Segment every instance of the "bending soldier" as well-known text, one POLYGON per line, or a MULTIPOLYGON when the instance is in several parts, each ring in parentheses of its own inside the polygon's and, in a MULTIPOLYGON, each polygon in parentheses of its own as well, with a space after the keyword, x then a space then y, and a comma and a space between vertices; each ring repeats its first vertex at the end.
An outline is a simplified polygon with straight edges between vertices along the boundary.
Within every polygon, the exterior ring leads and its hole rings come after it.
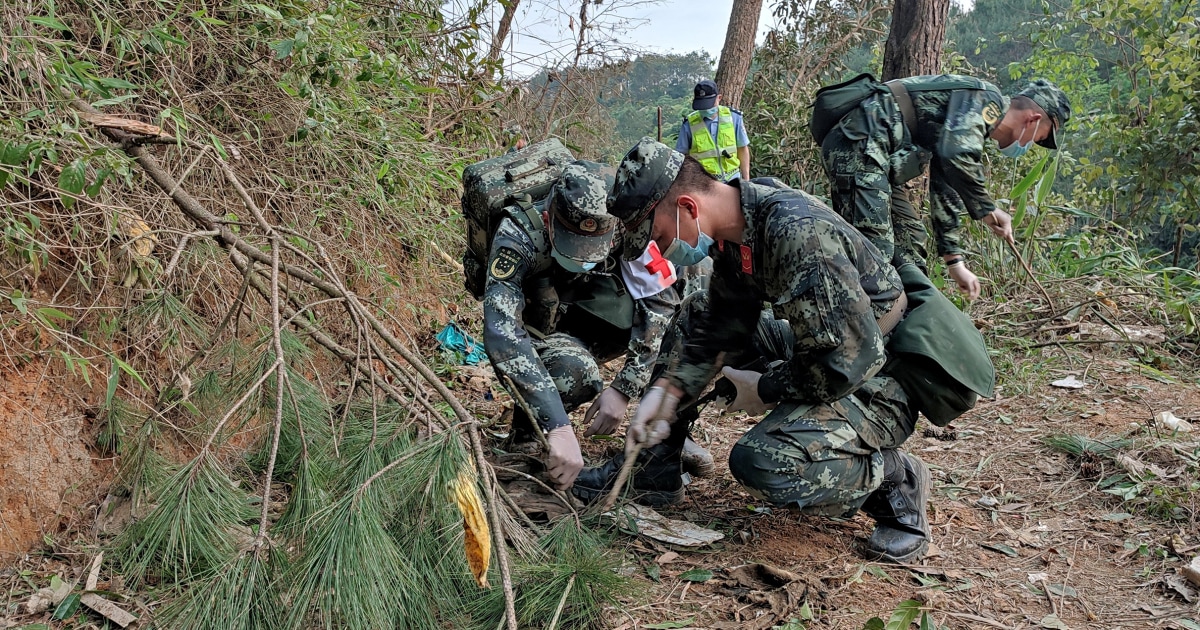
POLYGON ((739 440, 730 453, 729 470, 755 497, 810 514, 848 516, 861 508, 878 522, 867 544, 868 556, 904 563, 922 555, 930 539, 925 507, 932 485, 927 467, 916 457, 898 449, 913 431, 919 411, 942 425, 973 406, 978 394, 991 395, 995 375, 981 338, 968 320, 911 264, 897 271, 863 235, 814 198, 795 190, 753 182, 718 183, 696 161, 651 140, 643 139, 620 164, 609 205, 628 230, 626 245, 635 251, 651 240, 670 254, 679 250, 710 254, 714 261, 707 310, 698 317, 684 345, 681 360, 648 390, 629 425, 626 444, 671 444, 687 426, 674 420, 676 410, 697 398, 719 370, 737 386, 731 409, 765 417, 739 440), (792 331, 790 356, 762 372, 720 366, 725 355, 748 347, 759 325, 761 303, 771 303, 776 321, 787 321, 792 331))
POLYGON ((984 221, 995 235, 1012 242, 1011 216, 997 208, 987 192, 982 159, 986 138, 995 139, 1003 155, 1017 158, 1035 143, 1057 150, 1057 134, 1072 114, 1066 95, 1051 83, 1038 79, 1010 99, 1001 95, 996 85, 961 75, 915 76, 880 84, 865 74, 852 81, 820 91, 814 104, 812 131, 821 149, 834 210, 862 232, 897 267, 907 262, 926 270, 926 230, 918 210, 913 208, 902 185, 920 174, 927 162, 930 167, 930 211, 938 255, 942 257, 959 288, 973 300, 980 292, 979 280, 966 266, 958 216, 965 210, 973 219, 984 221), (837 101, 835 90, 841 87, 861 89, 871 94, 836 121, 827 106, 837 101))
MULTIPOLYGON (((514 212, 500 222, 492 243, 483 298, 485 349, 501 381, 521 403, 513 411, 514 442, 533 442, 533 430, 544 431, 548 442, 547 469, 551 480, 563 489, 569 487, 584 463, 567 413, 595 399, 587 415, 590 433, 610 433, 623 421, 630 397, 639 397, 649 381, 661 340, 678 304, 673 267, 663 262, 654 273, 614 256, 614 236, 619 220, 606 212, 605 203, 613 169, 593 162, 578 161, 569 165, 553 187, 543 212, 534 206, 522 213, 514 212), (597 364, 625 355, 625 364, 609 386, 604 388, 597 364)), ((695 453, 701 461, 708 453, 695 453)))

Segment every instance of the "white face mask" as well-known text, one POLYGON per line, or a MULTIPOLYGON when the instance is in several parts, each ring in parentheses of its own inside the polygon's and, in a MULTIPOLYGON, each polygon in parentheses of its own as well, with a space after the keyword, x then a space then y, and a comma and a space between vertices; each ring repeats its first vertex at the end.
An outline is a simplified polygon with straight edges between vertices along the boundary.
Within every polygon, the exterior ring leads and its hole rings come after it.
POLYGON ((1009 145, 1000 148, 1000 152, 1007 157, 1018 158, 1025 154, 1033 144, 1034 140, 1037 136, 1037 132, 1040 125, 1040 119, 1035 124, 1034 130, 1032 135, 1027 143, 1023 145, 1019 142, 1023 134, 1023 127, 1020 135, 1009 145))

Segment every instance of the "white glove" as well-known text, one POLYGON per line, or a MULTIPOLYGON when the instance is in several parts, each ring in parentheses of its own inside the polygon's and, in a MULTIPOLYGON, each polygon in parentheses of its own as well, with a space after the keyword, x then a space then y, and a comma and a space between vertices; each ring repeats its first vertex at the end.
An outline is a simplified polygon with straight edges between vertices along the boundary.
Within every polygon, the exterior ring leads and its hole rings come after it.
POLYGON ((571 487, 583 466, 583 460, 578 441, 572 425, 568 424, 551 430, 546 436, 549 448, 546 465, 548 474, 552 482, 558 489, 563 490, 571 487))
POLYGON ((733 383, 737 391, 736 398, 729 405, 726 411, 742 411, 750 415, 761 415, 774 408, 776 403, 768 404, 762 401, 758 393, 758 384, 762 374, 758 372, 746 370, 739 370, 725 365, 722 369, 722 375, 733 383))
POLYGON ((950 276, 956 283, 960 291, 966 294, 969 300, 974 300, 980 295, 981 289, 981 285, 976 275, 968 269, 965 263, 951 265, 947 269, 950 276))
POLYGON ((680 398, 660 386, 654 386, 649 389, 641 400, 627 430, 625 451, 627 455, 631 453, 634 446, 639 444, 646 449, 662 442, 670 434, 670 423, 675 413, 680 398))
POLYGON ((588 437, 594 435, 611 435, 623 420, 627 410, 629 399, 625 394, 612 387, 607 387, 586 411, 584 421, 589 424, 583 436, 588 437))
POLYGON ((993 234, 1011 243, 1015 242, 1013 237, 1012 220, 1010 215, 1006 212, 1002 210, 996 209, 989 214, 984 216, 982 221, 989 226, 993 234))

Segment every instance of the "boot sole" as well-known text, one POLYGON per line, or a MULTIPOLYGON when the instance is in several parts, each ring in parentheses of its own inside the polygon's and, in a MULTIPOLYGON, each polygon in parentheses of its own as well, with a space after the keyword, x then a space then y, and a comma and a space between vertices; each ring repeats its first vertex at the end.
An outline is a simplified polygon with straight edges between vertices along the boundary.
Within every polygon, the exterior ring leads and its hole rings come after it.
POLYGON ((903 556, 895 556, 876 549, 864 548, 864 554, 868 560, 898 564, 908 564, 912 561, 921 559, 927 551, 930 540, 931 532, 928 524, 927 509, 929 499, 932 493, 932 478, 927 465, 922 461, 917 459, 920 464, 921 485, 924 489, 921 513, 921 519, 925 524, 925 528, 928 533, 924 542, 915 550, 903 556))

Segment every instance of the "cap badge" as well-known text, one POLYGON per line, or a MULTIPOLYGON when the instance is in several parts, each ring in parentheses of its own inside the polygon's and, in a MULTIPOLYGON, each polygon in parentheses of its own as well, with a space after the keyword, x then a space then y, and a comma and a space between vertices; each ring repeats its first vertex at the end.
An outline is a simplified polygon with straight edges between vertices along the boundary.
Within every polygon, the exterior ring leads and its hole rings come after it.
POLYGON ((598 226, 596 220, 591 218, 586 218, 581 222, 579 226, 580 230, 586 232, 590 233, 596 231, 598 226))

